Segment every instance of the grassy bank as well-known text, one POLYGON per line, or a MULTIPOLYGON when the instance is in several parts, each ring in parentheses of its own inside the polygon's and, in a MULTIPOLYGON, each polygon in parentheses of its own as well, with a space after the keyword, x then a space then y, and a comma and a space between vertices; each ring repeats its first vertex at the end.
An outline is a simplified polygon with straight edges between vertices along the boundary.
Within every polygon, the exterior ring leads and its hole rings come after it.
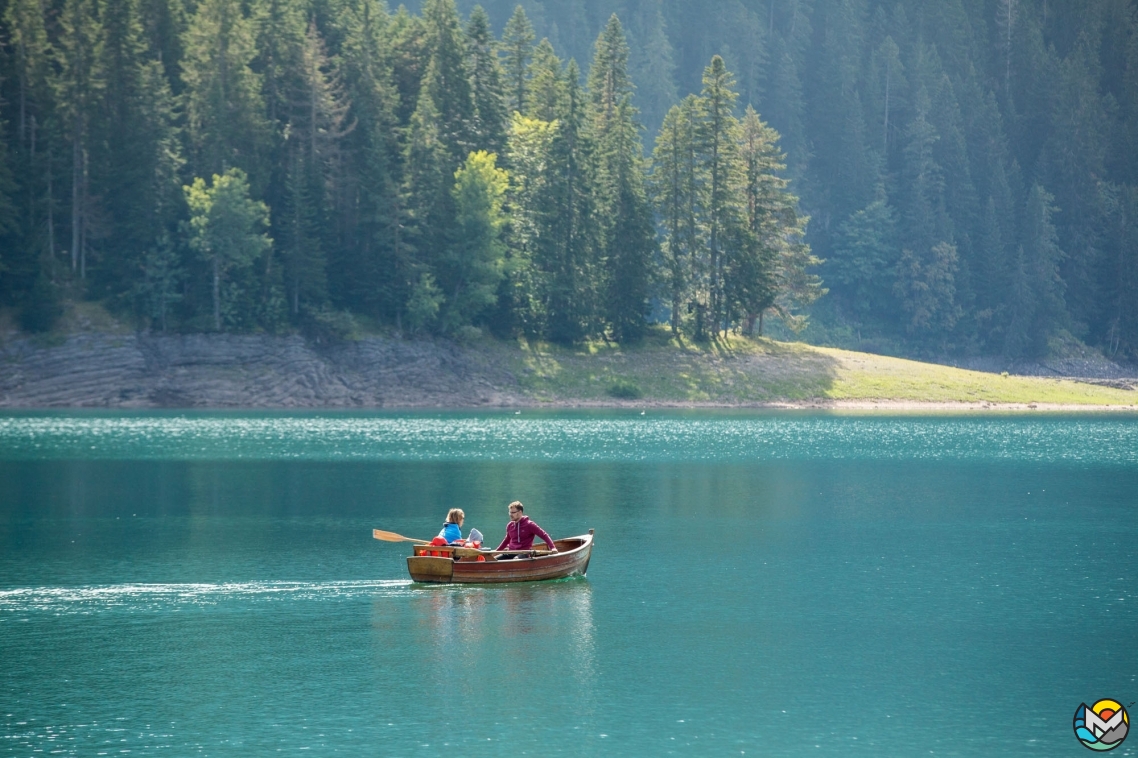
POLYGON ((518 348, 500 344, 493 348, 519 379, 522 390, 537 402, 599 404, 623 399, 672 404, 723 404, 727 405, 836 403, 840 405, 879 402, 925 404, 969 403, 974 404, 1138 407, 1138 392, 1066 380, 1000 375, 838 349, 732 336, 706 345, 676 339, 659 329, 640 345, 628 349, 606 344, 591 344, 577 348, 521 343, 518 348))

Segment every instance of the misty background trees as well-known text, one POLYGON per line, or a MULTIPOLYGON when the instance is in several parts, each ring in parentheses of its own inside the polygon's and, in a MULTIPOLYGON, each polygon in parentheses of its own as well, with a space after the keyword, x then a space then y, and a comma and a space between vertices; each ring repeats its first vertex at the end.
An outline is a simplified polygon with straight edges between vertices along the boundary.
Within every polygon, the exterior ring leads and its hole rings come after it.
POLYGON ((464 335, 479 329, 570 343, 595 336, 634 342, 651 321, 700 339, 727 329, 797 331, 813 340, 909 354, 1039 356, 1064 332, 1117 356, 1138 351, 1138 8, 1133 0, 900 0, 605 0, 426 0, 394 11, 373 0, 0 0, 0 303, 15 307, 26 329, 50 329, 63 299, 95 299, 153 329, 253 331, 344 328, 345 319, 366 319, 409 333, 464 335))

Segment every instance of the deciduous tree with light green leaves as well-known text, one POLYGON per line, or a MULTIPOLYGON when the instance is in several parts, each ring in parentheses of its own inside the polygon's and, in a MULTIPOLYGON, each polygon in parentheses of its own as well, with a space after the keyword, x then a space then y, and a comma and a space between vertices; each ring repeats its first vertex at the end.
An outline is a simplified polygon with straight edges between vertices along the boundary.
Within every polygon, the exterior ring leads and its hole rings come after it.
POLYGON ((222 280, 230 271, 250 267, 259 257, 271 251, 272 241, 264 231, 269 222, 269 210, 265 203, 251 199, 247 177, 242 170, 233 167, 221 175, 215 174, 210 185, 200 177, 184 189, 190 213, 189 226, 189 245, 209 266, 212 277, 213 319, 215 330, 222 330, 222 280))
POLYGON ((497 301, 497 288, 502 277, 506 245, 502 235, 507 221, 502 209, 509 182, 508 172, 496 166, 497 155, 483 151, 470 153, 465 164, 454 173, 455 182, 452 192, 456 206, 456 241, 439 264, 439 283, 447 299, 441 317, 443 330, 452 333, 477 321, 497 301))

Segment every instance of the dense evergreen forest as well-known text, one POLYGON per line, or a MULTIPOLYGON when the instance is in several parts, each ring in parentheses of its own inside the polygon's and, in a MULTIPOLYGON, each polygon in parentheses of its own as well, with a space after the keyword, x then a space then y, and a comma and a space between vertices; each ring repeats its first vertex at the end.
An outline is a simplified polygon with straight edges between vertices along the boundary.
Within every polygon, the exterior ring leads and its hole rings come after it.
POLYGON ((154 330, 348 333, 356 322, 463 338, 484 330, 570 343, 600 337, 631 343, 654 321, 700 340, 728 328, 750 333, 768 323, 824 341, 918 355, 1040 356, 1068 333, 1115 356, 1138 355, 1138 10, 1134 0, 525 0, 433 0, 392 11, 376 0, 0 0, 0 303, 14 307, 28 330, 50 329, 65 300, 94 299, 154 330))

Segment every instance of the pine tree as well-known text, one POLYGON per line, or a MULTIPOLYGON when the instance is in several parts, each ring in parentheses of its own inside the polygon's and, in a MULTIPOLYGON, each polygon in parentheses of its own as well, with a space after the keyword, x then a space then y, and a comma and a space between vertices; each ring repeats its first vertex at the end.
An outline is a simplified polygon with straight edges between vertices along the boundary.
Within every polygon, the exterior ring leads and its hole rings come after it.
POLYGON ((882 187, 875 201, 852 215, 843 223, 837 236, 831 258, 826 261, 827 280, 834 283, 837 293, 860 323, 867 323, 871 318, 885 323, 894 312, 893 293, 894 277, 900 256, 896 234, 896 215, 882 187))
POLYGON ((455 210, 451 189, 454 169, 450 167, 452 155, 441 138, 439 126, 441 119, 428 90, 424 87, 410 125, 403 165, 403 188, 401 205, 406 208, 407 222, 401 232, 400 251, 405 257, 400 268, 406 279, 406 286, 414 290, 410 296, 417 305, 407 313, 415 312, 411 323, 412 329, 424 329, 432 325, 438 310, 424 307, 424 303, 436 301, 435 268, 439 257, 453 242, 455 210))
POLYGON ((506 26, 503 34, 502 47, 505 54, 505 68, 508 112, 527 113, 529 64, 533 53, 534 31, 521 5, 517 5, 506 26))
POLYGON ((319 307, 327 297, 327 282, 326 263, 322 241, 323 223, 323 188, 318 164, 302 140, 290 140, 288 147, 289 158, 283 195, 274 218, 274 232, 277 242, 276 249, 284 265, 284 276, 290 312, 294 318, 299 317, 302 297, 305 304, 319 307))
POLYGON ((529 70, 529 92, 526 113, 530 117, 546 121, 553 121, 561 109, 565 88, 561 61, 556 55, 552 46, 547 39, 542 39, 534 51, 533 60, 529 70))
POLYGON ((935 128, 927 119, 930 103, 927 92, 921 86, 915 98, 914 115, 905 132, 905 145, 903 149, 904 169, 901 179, 904 202, 902 209, 902 238, 908 248, 924 253, 940 242, 952 242, 952 230, 945 206, 943 172, 934 159, 934 146, 940 138, 935 128))
POLYGON ((672 104, 678 100, 675 78, 674 50, 667 33, 663 0, 649 0, 641 3, 632 18, 632 37, 639 43, 632 46, 630 57, 630 77, 638 84, 634 100, 650 132, 655 132, 672 104))
POLYGON ((609 279, 600 286, 606 291, 606 315, 614 336, 620 342, 634 342, 642 336, 647 308, 649 263, 656 249, 655 236, 643 175, 643 157, 636 111, 632 104, 632 84, 627 71, 629 50, 619 19, 613 14, 597 39, 594 58, 588 77, 591 132, 595 141, 595 187, 598 217, 606 221, 602 231, 601 253, 609 279))
POLYGON ((1047 350, 1047 340, 1067 318, 1064 296, 1064 283, 1060 276, 1060 264, 1065 254, 1059 247, 1057 233, 1052 220, 1055 209, 1052 196, 1038 184, 1034 184, 1030 192, 1024 210, 1022 244, 1019 249, 1013 273, 1009 307, 1010 319, 1005 329, 1004 355, 1014 358, 1043 356, 1047 350))
POLYGON ((141 264, 141 276, 135 281, 132 294, 142 301, 142 311, 152 326, 157 325, 162 332, 167 332, 169 310, 183 298, 179 288, 185 276, 185 269, 181 267, 179 253, 170 237, 164 233, 144 255, 141 264))
POLYGON ((751 242, 749 234, 740 230, 746 225, 740 192, 744 172, 739 153, 741 138, 740 125, 733 112, 738 94, 734 91, 734 79, 720 56, 714 56, 704 72, 702 94, 704 117, 703 171, 706 175, 707 197, 707 236, 706 291, 697 307, 705 307, 713 335, 725 327, 729 312, 725 276, 732 257, 745 255, 744 250, 751 242))
POLYGON ((1138 286, 1138 189, 1131 185, 1110 186, 1107 191, 1110 212, 1108 236, 1109 252, 1104 272, 1106 279, 1106 322, 1104 350, 1109 357, 1138 356, 1138 303, 1133 296, 1138 286))
POLYGON ((699 130, 703 117, 701 99, 689 95, 680 105, 673 106, 665 116, 653 153, 652 185, 654 202, 664 230, 662 247, 666 268, 666 284, 671 305, 670 324, 673 333, 678 335, 687 306, 693 303, 694 293, 693 286, 698 276, 697 259, 703 244, 700 223, 704 206, 702 175, 699 163, 699 130))
POLYGON ((221 174, 232 168, 243 168, 254 186, 263 186, 269 180, 262 163, 267 131, 259 77, 249 68, 256 54, 252 22, 242 14, 240 3, 235 0, 203 0, 192 17, 184 41, 186 53, 182 63, 182 77, 185 84, 184 106, 189 143, 191 148, 190 165, 195 175, 221 174))
POLYGON ((425 0, 423 16, 426 27, 425 51, 430 58, 423 78, 420 101, 425 97, 430 99, 439 120, 435 126, 439 139, 449 154, 448 177, 459 166, 474 147, 474 104, 469 73, 466 66, 464 38, 454 0, 425 0))
POLYGON ((549 210, 540 265, 545 273, 547 286, 543 296, 549 339, 564 344, 573 343, 599 331, 596 284, 601 278, 597 270, 600 243, 594 223, 594 201, 592 164, 592 141, 587 132, 587 118, 585 98, 579 84, 580 76, 576 62, 571 59, 564 73, 564 84, 550 144, 546 169, 545 202, 549 210))
POLYGON ((788 3, 772 2, 769 7, 770 68, 767 85, 767 106, 763 109, 771 124, 782 136, 782 145, 786 152, 791 175, 798 178, 805 176, 809 154, 806 120, 807 105, 803 85, 803 79, 809 46, 813 33, 809 18, 809 9, 803 0, 792 0, 788 3), (776 24, 775 4, 785 9, 781 24, 776 24))
POLYGON ((871 73, 870 83, 872 95, 869 99, 874 102, 874 118, 869 123, 876 123, 879 127, 878 143, 884 165, 889 166, 890 145, 896 141, 895 135, 898 130, 898 116, 905 108, 905 93, 908 86, 905 76, 905 69, 900 59, 900 50, 892 37, 887 35, 880 45, 874 50, 870 63, 871 73))
POLYGON ((1070 55, 1061 64, 1055 88, 1051 135, 1044 147, 1039 169, 1046 185, 1054 195, 1056 208, 1055 223, 1059 246, 1063 249, 1062 278, 1066 285, 1065 301, 1076 333, 1085 336, 1102 305, 1102 294, 1095 273, 1103 265, 1100 238, 1106 215, 1100 183, 1105 175, 1110 116, 1115 104, 1100 94, 1098 83, 1102 79, 1098 39, 1082 31, 1070 55))
POLYGON ((351 112, 359 125, 341 141, 345 168, 342 192, 344 200, 338 216, 342 242, 329 250, 329 287, 338 305, 376 317, 393 319, 410 294, 404 289, 407 278, 402 269, 404 211, 399 184, 402 160, 396 111, 397 95, 393 80, 389 21, 378 0, 361 0, 345 6, 338 24, 345 34, 340 56, 346 92, 352 104, 351 112))
POLYGON ((60 21, 61 36, 56 58, 57 72, 55 86, 59 112, 69 134, 71 166, 70 224, 71 230, 71 269, 86 279, 86 255, 88 247, 88 236, 95 211, 90 191, 90 126, 104 82, 101 66, 103 34, 94 0, 66 0, 60 21))
POLYGON ((932 336, 941 337, 942 344, 962 313, 955 300, 955 276, 958 265, 955 247, 945 242, 939 242, 928 251, 903 250, 899 264, 895 289, 907 318, 906 329, 911 334, 928 337, 932 336))
POLYGON ((131 298, 145 270, 145 256, 173 232, 183 204, 178 174, 183 166, 175 121, 175 103, 161 62, 149 57, 135 0, 104 0, 101 13, 105 32, 100 65, 106 82, 94 135, 92 187, 106 213, 97 281, 103 291, 131 298))
POLYGON ((404 6, 400 6, 399 11, 393 15, 385 36, 390 49, 390 57, 392 68, 392 78, 397 96, 396 116, 398 124, 405 127, 409 125, 413 114, 418 104, 423 78, 429 62, 429 53, 426 48, 427 29, 423 19, 410 14, 404 6))
POLYGON ((757 316, 761 328, 763 312, 770 308, 775 309, 786 324, 797 332, 806 326, 806 319, 801 313, 826 292, 819 277, 808 270, 821 264, 804 240, 807 220, 798 214, 798 198, 788 192, 788 180, 779 175, 786 169, 785 158, 778 146, 779 134, 760 120, 757 111, 748 105, 742 121, 741 155, 745 170, 744 196, 747 208, 748 229, 755 241, 743 250, 746 255, 740 268, 744 274, 732 277, 738 294, 735 298, 745 317, 744 333, 751 334, 757 316))
POLYGON ((869 149, 870 141, 860 95, 859 74, 862 69, 862 49, 865 42, 866 3, 862 0, 835 0, 820 7, 821 36, 821 45, 813 59, 813 69, 810 73, 808 100, 811 106, 808 121, 813 152, 808 186, 816 202, 835 218, 844 218, 871 202, 879 177, 869 149))
POLYGON ((477 148, 499 155, 504 155, 506 136, 507 114, 502 80, 503 74, 499 60, 497 47, 491 31, 489 18, 482 6, 478 5, 473 10, 466 29, 466 44, 468 68, 470 72, 471 88, 474 110, 472 129, 474 142, 477 148))
POLYGON ((304 66, 302 59, 306 31, 305 9, 299 0, 257 0, 252 4, 251 23, 256 39, 256 56, 249 65, 259 76, 266 116, 272 129, 279 135, 288 122, 296 90, 302 86, 300 80, 304 66))

